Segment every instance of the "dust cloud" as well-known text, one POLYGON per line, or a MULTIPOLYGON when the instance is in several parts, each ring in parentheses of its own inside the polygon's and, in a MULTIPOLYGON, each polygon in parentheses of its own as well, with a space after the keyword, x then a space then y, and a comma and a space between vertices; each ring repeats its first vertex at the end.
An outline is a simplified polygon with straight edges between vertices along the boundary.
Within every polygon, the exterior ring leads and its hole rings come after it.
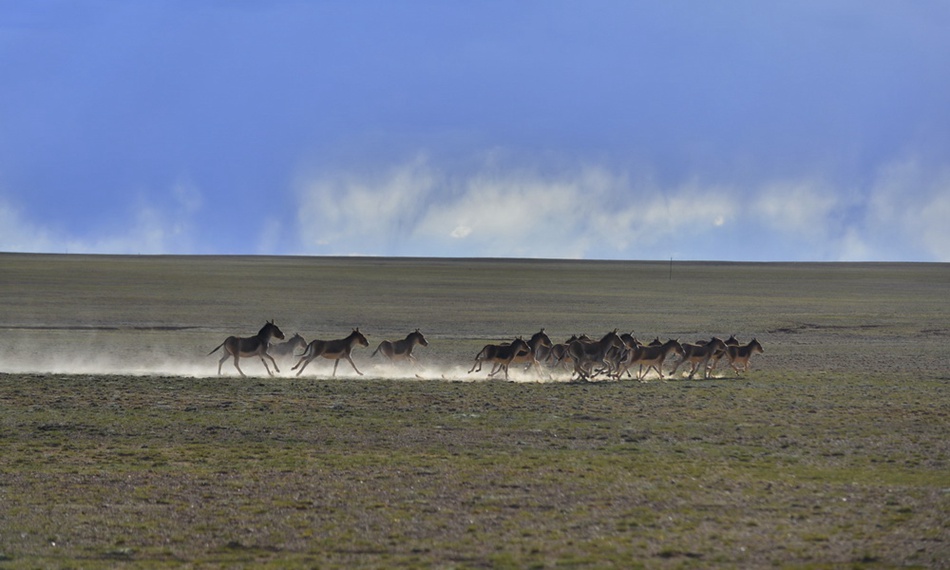
MULTIPOLYGON (((32 346, 9 346, 0 350, 0 373, 13 374, 106 375, 203 378, 218 375, 218 365, 223 355, 220 349, 212 354, 188 354, 176 355, 160 351, 144 351, 112 350, 101 347, 73 347, 69 349, 32 346)), ((389 379, 399 381, 413 380, 467 382, 492 380, 505 381, 503 371, 490 378, 491 364, 486 364, 481 371, 469 373, 471 362, 451 361, 420 357, 415 365, 405 361, 390 363, 379 357, 354 354, 353 359, 363 376, 358 374, 346 360, 340 361, 335 375, 336 379, 389 379)), ((524 370, 522 365, 511 365, 508 382, 535 382, 570 381, 570 372, 565 369, 554 371, 545 368, 541 374, 533 370, 524 370)), ((327 379, 332 377, 334 360, 319 358, 310 363, 299 378, 327 379)), ((240 358, 239 365, 245 376, 253 378, 270 378, 260 357, 240 358)), ((278 370, 273 377, 286 378, 298 378, 293 366, 298 362, 298 358, 277 358, 278 370)), ((221 363, 221 376, 241 377, 231 356, 221 363)), ((268 365, 273 372, 274 366, 268 360, 268 365)))
MULTIPOLYGON (((0 345, 0 374, 114 375, 150 377, 184 377, 201 378, 218 376, 218 364, 224 355, 221 349, 208 354, 221 339, 198 335, 177 337, 162 333, 129 335, 116 331, 84 332, 71 331, 68 335, 13 335, 0 345)), ((450 341, 444 341, 435 351, 431 347, 415 351, 416 363, 405 361, 390 362, 380 355, 374 356, 366 349, 354 350, 352 357, 362 376, 345 360, 340 360, 334 377, 332 359, 318 358, 311 362, 299 377, 293 367, 299 360, 299 356, 276 357, 279 372, 273 378, 331 379, 387 379, 397 381, 439 381, 462 382, 503 381, 531 383, 546 382, 571 382, 571 371, 567 368, 542 366, 540 371, 527 368, 525 364, 511 364, 507 380, 503 371, 490 377, 491 363, 484 364, 481 370, 469 373, 476 355, 450 341)), ((271 378, 259 357, 240 358, 239 366, 247 377, 264 379, 271 378)), ((221 364, 221 376, 240 378, 232 357, 228 356, 221 364)), ((727 377, 729 370, 718 369, 713 377, 727 377)), ((659 379, 655 373, 651 373, 649 380, 659 379)), ((685 371, 679 371, 676 377, 685 376, 685 371)))

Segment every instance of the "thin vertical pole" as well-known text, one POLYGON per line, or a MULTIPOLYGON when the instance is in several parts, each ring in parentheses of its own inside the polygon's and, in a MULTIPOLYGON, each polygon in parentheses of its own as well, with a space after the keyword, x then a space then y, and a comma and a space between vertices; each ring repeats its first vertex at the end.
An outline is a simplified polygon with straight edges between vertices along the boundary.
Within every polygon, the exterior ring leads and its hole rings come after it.
POLYGON ((672 280, 673 262, 673 257, 670 258, 669 278, 670 282, 672 280))

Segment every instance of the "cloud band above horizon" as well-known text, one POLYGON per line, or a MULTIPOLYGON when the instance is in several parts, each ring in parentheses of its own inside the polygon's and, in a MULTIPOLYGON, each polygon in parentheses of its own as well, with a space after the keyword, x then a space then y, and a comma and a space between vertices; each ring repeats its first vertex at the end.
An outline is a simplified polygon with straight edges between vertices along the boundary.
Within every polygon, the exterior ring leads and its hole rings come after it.
MULTIPOLYGON (((247 229, 248 242, 223 253, 441 257, 490 257, 596 259, 678 259, 744 261, 950 261, 950 171, 929 169, 912 159, 886 164, 866 187, 838 188, 821 178, 710 183, 697 178, 666 188, 647 178, 593 164, 551 174, 525 169, 500 169, 494 166, 467 173, 450 172, 421 154, 411 160, 367 173, 301 174, 293 189, 294 199, 283 216, 262 218, 256 226, 247 229)), ((206 204, 202 190, 191 183, 177 182, 169 191, 173 199, 169 204, 142 203, 120 224, 97 236, 75 236, 26 218, 9 204, 0 202, 0 245, 7 252, 148 254, 215 254, 201 247, 204 221, 223 212, 213 204, 206 204)))

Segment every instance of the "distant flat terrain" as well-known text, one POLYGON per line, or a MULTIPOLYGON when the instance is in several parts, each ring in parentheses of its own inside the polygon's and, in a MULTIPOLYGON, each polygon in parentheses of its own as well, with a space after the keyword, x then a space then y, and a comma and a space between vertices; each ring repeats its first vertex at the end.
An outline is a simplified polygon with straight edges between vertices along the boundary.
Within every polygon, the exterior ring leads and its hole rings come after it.
MULTIPOLYGON (((464 367, 484 343, 527 337, 542 328, 558 343, 573 334, 600 335, 610 330, 633 333, 643 340, 671 337, 689 341, 734 334, 743 342, 755 337, 766 347, 766 356, 754 358, 756 366, 802 370, 944 370, 949 366, 944 348, 950 338, 950 264, 848 264, 574 261, 267 257, 68 256, 0 254, 0 297, 5 305, 0 322, 6 341, 0 345, 0 370, 67 371, 58 361, 72 359, 76 351, 120 372, 172 372, 187 369, 189 374, 216 373, 216 360, 204 356, 227 335, 250 336, 271 318, 288 334, 298 332, 308 340, 342 338, 356 326, 367 335, 373 349, 380 340, 401 338, 418 327, 433 344, 418 351, 419 358, 431 365, 464 367)), ((264 373, 262 365, 248 363, 248 373, 264 373)), ((369 355, 357 351, 355 358, 364 362, 369 355)))

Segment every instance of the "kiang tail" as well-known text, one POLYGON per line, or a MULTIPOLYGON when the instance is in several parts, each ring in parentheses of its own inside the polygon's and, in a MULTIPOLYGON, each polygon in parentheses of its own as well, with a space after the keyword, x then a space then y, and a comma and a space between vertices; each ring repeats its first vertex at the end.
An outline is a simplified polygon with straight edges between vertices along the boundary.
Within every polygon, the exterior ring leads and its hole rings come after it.
POLYGON ((226 341, 224 342, 223 342, 210 352, 209 351, 208 355, 211 355, 222 347, 223 347, 226 341))

